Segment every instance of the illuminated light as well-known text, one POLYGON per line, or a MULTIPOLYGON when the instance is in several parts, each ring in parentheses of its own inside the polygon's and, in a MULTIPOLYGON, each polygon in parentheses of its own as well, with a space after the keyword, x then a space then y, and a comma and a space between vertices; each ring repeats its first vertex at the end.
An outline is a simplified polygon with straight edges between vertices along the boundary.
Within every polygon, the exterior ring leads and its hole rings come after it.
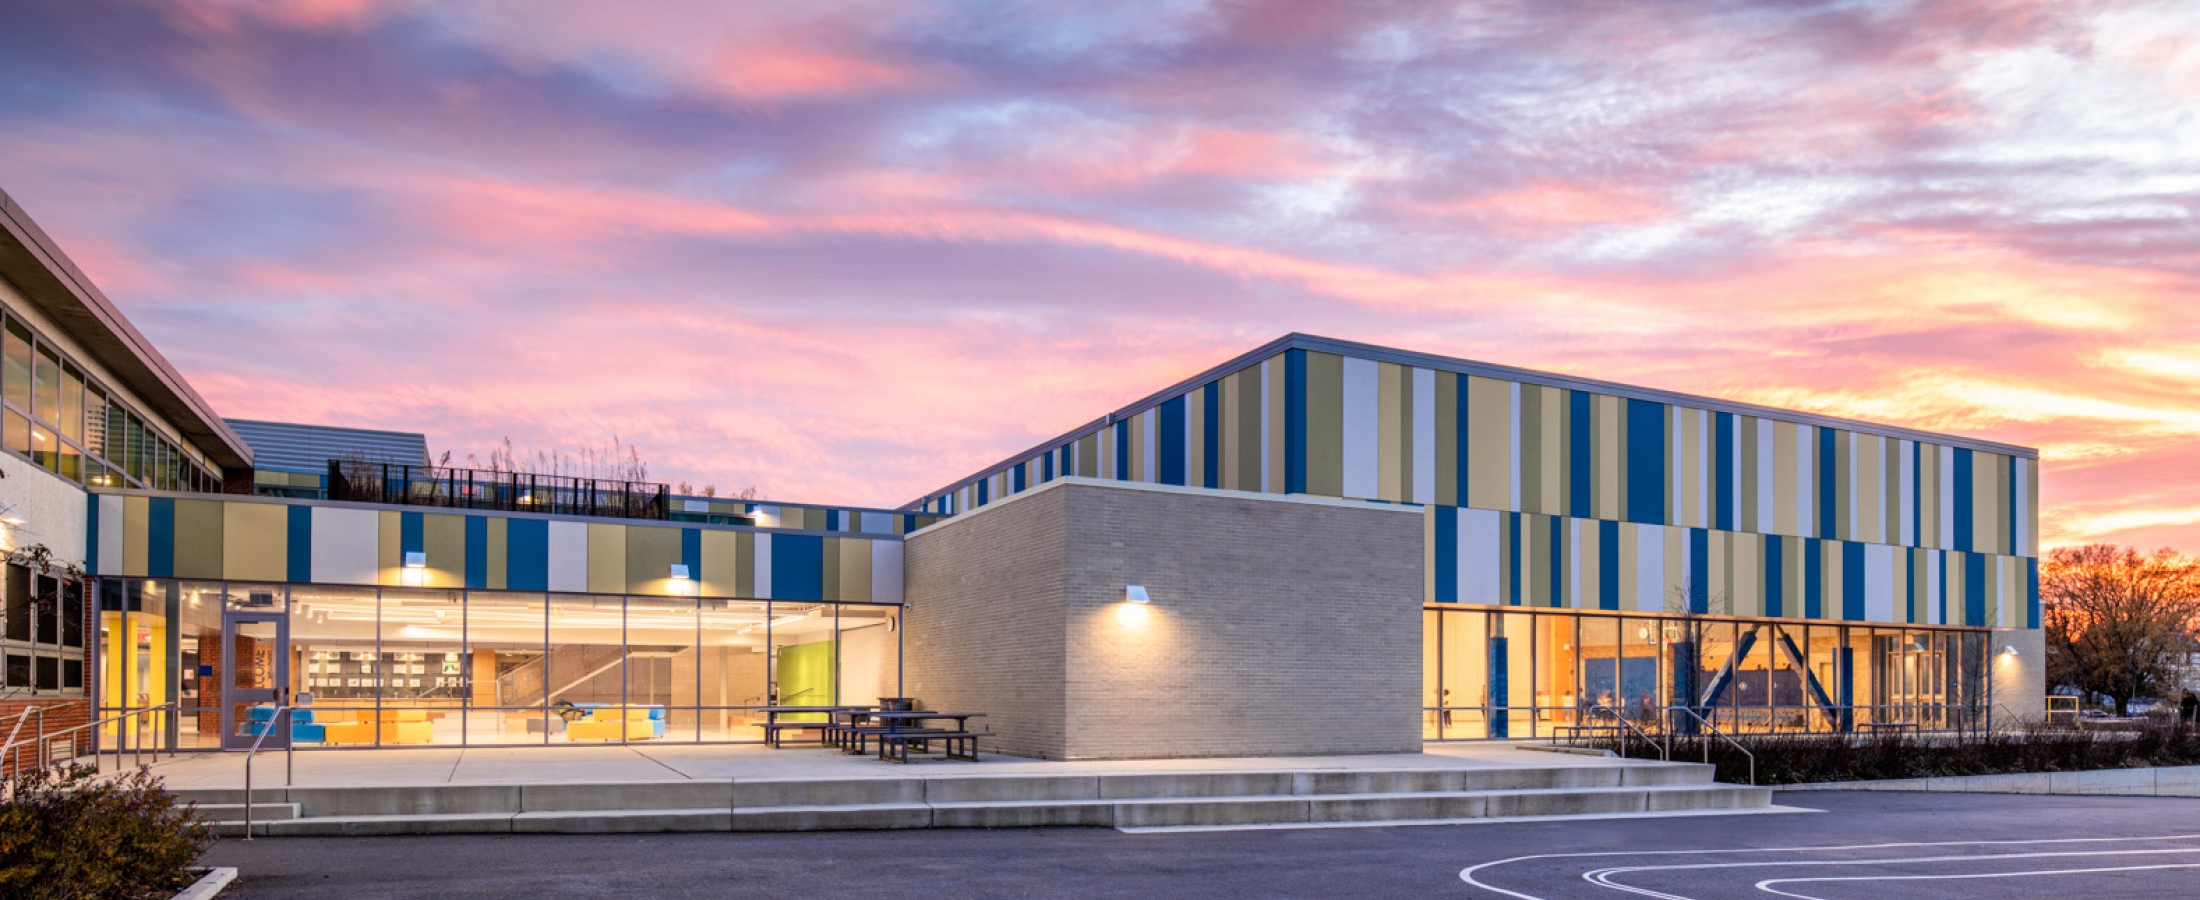
POLYGON ((2000 655, 2012 659, 2017 658, 2019 654, 2018 650, 2012 645, 2005 645, 2000 655))
POLYGON ((1150 603, 1150 598, 1146 587, 1142 585, 1127 585, 1125 591, 1125 601, 1130 603, 1143 604, 1150 603))
POLYGON ((413 569, 424 568, 427 562, 424 551, 408 551, 404 554, 403 567, 413 569))
POLYGON ((1126 602, 1117 606, 1116 615, 1119 623, 1128 626, 1136 626, 1143 625, 1147 620, 1150 614, 1149 604, 1138 602, 1126 602))
POLYGON ((670 573, 670 578, 677 581, 687 581, 691 578, 689 565, 679 563, 675 563, 670 565, 669 569, 670 573))

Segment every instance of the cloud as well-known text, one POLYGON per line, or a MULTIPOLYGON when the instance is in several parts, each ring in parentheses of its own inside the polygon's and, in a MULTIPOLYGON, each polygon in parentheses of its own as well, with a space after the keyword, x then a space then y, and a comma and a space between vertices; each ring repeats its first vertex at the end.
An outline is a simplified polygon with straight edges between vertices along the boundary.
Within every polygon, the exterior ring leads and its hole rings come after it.
POLYGON ((2181 488, 2200 442, 2200 311, 2200 120, 2184 113, 2200 90, 2199 12, 2181 4, 1915 2, 1613 6, 1258 3, 757 4, 195 0, 175 4, 34 0, 0 9, 0 179, 226 414, 423 430, 462 457, 509 437, 524 446, 638 442, 660 476, 819 502, 898 504, 1286 331, 1302 331, 2040 446, 2049 543, 2116 537, 2200 546, 2200 489, 2181 488))

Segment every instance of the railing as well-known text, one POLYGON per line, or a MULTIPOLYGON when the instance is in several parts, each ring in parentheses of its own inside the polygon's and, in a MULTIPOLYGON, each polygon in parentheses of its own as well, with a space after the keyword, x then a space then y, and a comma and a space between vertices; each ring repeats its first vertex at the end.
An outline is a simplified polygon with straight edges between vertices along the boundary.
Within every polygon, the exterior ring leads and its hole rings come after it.
POLYGON ((666 484, 522 473, 330 460, 328 471, 328 488, 330 500, 455 508, 531 512, 562 515, 664 520, 670 518, 670 491, 666 484))
MULTIPOLYGON (((1707 722, 1730 734, 1849 734, 1895 728, 1922 734, 1963 734, 1986 730, 1987 708, 1981 703, 1853 705, 1828 707, 1815 704, 1762 706, 1691 706, 1707 722)), ((1555 727, 1579 722, 1592 708, 1601 707, 1654 733, 1667 727, 1658 714, 1671 707, 1663 705, 1571 704, 1535 706, 1427 706, 1422 709, 1441 728, 1434 736, 1436 740, 1535 739, 1550 737, 1555 727), (1450 724, 1455 715, 1466 720, 1464 726, 1450 724), (1489 735, 1489 730, 1509 733, 1489 735)))
POLYGON ((1645 731, 1619 714, 1617 710, 1607 706, 1598 705, 1591 708, 1591 713, 1608 713, 1610 720, 1625 728, 1620 733, 1621 755, 1626 757, 1626 738, 1630 732, 1640 737, 1650 746, 1659 750, 1661 760, 1670 760, 1670 739, 1662 746, 1645 731))
MULTIPOLYGON (((1755 761, 1754 754, 1740 743, 1720 730, 1692 708, 1685 706, 1668 707, 1668 712, 1677 711, 1686 714, 1707 729, 1712 736, 1719 737, 1731 746, 1743 753, 1748 760, 1749 784, 1755 786, 1755 761)), ((1710 762, 1710 741, 1706 739, 1702 741, 1704 750, 1703 761, 1707 766, 1710 762)), ((1670 747, 1666 759, 1670 760, 1670 747)), ((1623 746, 1622 755, 1626 755, 1623 746)))
POLYGON ((278 723, 283 727, 286 762, 286 787, 291 786, 294 780, 294 754, 295 740, 289 729, 292 707, 286 704, 277 706, 247 751, 244 766, 244 841, 252 841, 253 823, 252 819, 255 799, 252 787, 254 758, 268 735, 276 732, 278 723))
MULTIPOLYGON (((126 719, 141 720, 144 716, 165 713, 169 715, 166 721, 172 721, 180 709, 177 703, 126 710, 107 717, 56 732, 45 732, 43 725, 43 707, 28 709, 18 717, 6 743, 0 746, 0 760, 7 763, 7 776, 13 777, 22 767, 11 759, 16 748, 34 742, 37 750, 34 767, 41 768, 54 763, 50 757, 53 738, 72 735, 126 719), (25 721, 31 718, 31 713, 37 713, 38 727, 31 738, 16 739, 25 721)), ((133 765, 142 765, 146 748, 142 740, 127 747, 117 747, 115 751, 119 765, 121 753, 131 752, 133 765)), ((105 752, 94 746, 94 767, 99 766, 105 752)), ((154 763, 159 761, 160 747, 151 747, 154 763)), ((70 742, 73 749, 75 741, 72 736, 70 742)))

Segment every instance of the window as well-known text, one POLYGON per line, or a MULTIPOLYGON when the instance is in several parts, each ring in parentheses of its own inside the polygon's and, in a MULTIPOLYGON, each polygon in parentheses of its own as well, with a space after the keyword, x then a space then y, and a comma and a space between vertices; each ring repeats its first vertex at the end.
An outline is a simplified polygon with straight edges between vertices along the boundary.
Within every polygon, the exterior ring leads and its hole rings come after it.
POLYGON ((57 407, 60 381, 59 372, 59 359, 50 346, 40 345, 34 358, 32 412, 36 418, 52 421, 58 418, 57 407))
POLYGON ((61 583, 61 643, 63 647, 78 648, 84 647, 84 609, 82 585, 74 581, 61 583))
POLYGON ((31 405, 32 340, 28 330, 19 321, 11 319, 7 322, 3 349, 0 352, 0 383, 6 402, 22 410, 29 410, 31 405))
POLYGON ((54 657, 41 655, 35 658, 36 678, 36 690, 58 690, 60 686, 59 661, 54 657))
POLYGON ((0 634, 7 640, 28 642, 31 638, 31 597, 29 573, 27 568, 11 564, 6 566, 4 581, 5 606, 4 629, 0 634))
POLYGON ((31 424, 30 429, 30 455, 34 463, 51 471, 59 471, 60 446, 52 432, 41 424, 31 424))
POLYGON ((4 423, 0 423, 0 431, 4 431, 4 442, 6 449, 28 456, 32 453, 29 419, 12 409, 7 409, 4 414, 4 423))
POLYGON ((80 443, 83 439, 84 402, 83 395, 83 376, 73 365, 63 364, 57 416, 55 423, 61 436, 71 442, 80 443))
POLYGON ((106 394, 96 386, 87 386, 85 393, 85 429, 83 447, 89 455, 105 457, 109 454, 106 438, 109 410, 106 394))

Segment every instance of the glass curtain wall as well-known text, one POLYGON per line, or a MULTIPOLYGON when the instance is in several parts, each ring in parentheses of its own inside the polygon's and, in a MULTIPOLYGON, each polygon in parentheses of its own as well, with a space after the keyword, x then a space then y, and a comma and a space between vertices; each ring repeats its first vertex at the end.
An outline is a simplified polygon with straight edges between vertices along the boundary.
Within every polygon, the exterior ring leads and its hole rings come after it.
MULTIPOLYGON (((221 658, 223 610, 286 613, 289 625, 287 648, 238 635, 237 653, 255 670, 274 672, 271 653, 287 652, 292 691, 301 708, 292 739, 301 748, 762 741, 760 708, 777 702, 802 705, 869 704, 900 693, 899 607, 806 602, 121 579, 102 579, 99 694, 103 708, 181 702, 180 723, 160 743, 186 748, 219 748, 224 677, 234 672, 221 658)), ((239 709, 237 722, 251 721, 252 709, 239 709)))
POLYGON ((1684 707, 1726 732, 1818 732, 1893 727, 1948 731, 1986 725, 1988 644, 1984 630, 1738 619, 1700 616, 1424 607, 1423 735, 1431 739, 1523 738, 1562 735, 1568 726, 1622 717, 1646 730, 1685 727, 1686 713, 1665 713, 1667 707, 1684 707))

